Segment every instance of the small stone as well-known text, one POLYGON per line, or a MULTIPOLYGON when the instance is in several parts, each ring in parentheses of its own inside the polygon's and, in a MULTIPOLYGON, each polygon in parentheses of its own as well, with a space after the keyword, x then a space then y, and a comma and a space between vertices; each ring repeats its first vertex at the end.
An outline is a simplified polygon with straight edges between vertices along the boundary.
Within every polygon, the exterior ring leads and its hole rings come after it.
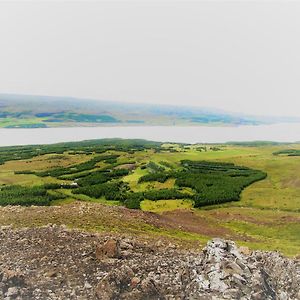
POLYGON ((92 285, 87 282, 85 282, 84 287, 84 288, 89 289, 93 288, 92 287, 92 285))
POLYGON ((8 290, 6 294, 7 297, 14 297, 18 295, 19 291, 17 287, 11 287, 9 288, 8 289, 8 290))
POLYGON ((126 250, 131 250, 133 249, 133 245, 129 242, 125 241, 120 241, 120 248, 126 250))
POLYGON ((278 299, 281 300, 288 300, 289 298, 286 292, 282 291, 281 291, 278 296, 278 299))
POLYGON ((55 277, 59 274, 58 273, 56 270, 51 270, 45 273, 46 278, 47 277, 51 277, 49 278, 55 277))
POLYGON ((157 293, 157 292, 154 285, 152 280, 149 278, 144 279, 141 283, 141 290, 147 295, 156 295, 157 293))
POLYGON ((102 245, 98 245, 96 249, 96 257, 97 259, 110 258, 118 258, 121 256, 120 249, 120 245, 119 241, 112 239, 111 239, 106 242, 106 243, 102 245))
POLYGON ((97 299, 102 300, 109 300, 113 299, 114 295, 114 290, 115 292, 116 288, 114 285, 110 284, 106 277, 104 279, 100 281, 96 289, 96 295, 97 299))
POLYGON ((227 289, 224 293, 223 291, 223 295, 224 299, 238 299, 239 290, 237 289, 231 288, 233 289, 227 289))
POLYGON ((156 247, 162 247, 164 245, 162 241, 163 240, 158 240, 155 244, 156 247))
POLYGON ((126 251, 122 251, 122 258, 127 258, 131 257, 133 253, 131 252, 133 251, 129 251, 125 250, 126 251))
POLYGON ((242 247, 238 247, 240 248, 238 249, 240 253, 247 256, 251 255, 252 252, 248 247, 244 246, 240 246, 242 247))
POLYGON ((243 272, 242 268, 237 264, 234 262, 230 262, 226 265, 225 270, 225 272, 228 274, 237 274, 241 275, 243 272))
POLYGON ((136 277, 133 277, 131 280, 131 285, 133 288, 137 286, 141 281, 140 278, 136 277))

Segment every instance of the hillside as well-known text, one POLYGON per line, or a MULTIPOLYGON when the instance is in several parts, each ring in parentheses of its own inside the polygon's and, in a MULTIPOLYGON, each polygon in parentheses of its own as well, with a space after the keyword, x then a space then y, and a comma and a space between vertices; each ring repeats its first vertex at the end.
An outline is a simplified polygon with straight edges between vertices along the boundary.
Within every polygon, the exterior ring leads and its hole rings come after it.
POLYGON ((266 142, 215 144, 186 144, 164 143, 140 140, 104 139, 60 144, 4 147, 0 149, 0 299, 167 299, 184 299, 191 294, 196 299, 299 299, 300 203, 299 173, 300 169, 299 144, 286 144, 266 142))
POLYGON ((162 235, 185 241, 204 241, 217 236, 232 239, 253 249, 279 250, 286 255, 292 256, 300 253, 299 222, 299 211, 300 199, 299 178, 300 167, 299 156, 279 154, 300 150, 299 144, 256 143, 243 145, 209 145, 165 144, 140 140, 130 140, 110 139, 48 145, 8 147, 0 148, 0 204, 5 205, 24 205, 16 214, 13 208, 1 210, 0 225, 28 226, 45 225, 53 222, 87 230, 108 230, 162 235), (91 215, 78 211, 77 201, 91 204, 93 208, 91 215), (109 211, 110 207, 117 211, 114 220, 106 219, 104 211, 109 211), (143 214, 142 211, 151 213, 143 214))
POLYGON ((9 128, 36 128, 55 127, 78 126, 116 126, 137 125, 135 126, 148 125, 217 125, 221 126, 236 125, 248 125, 267 124, 281 122, 299 122, 300 118, 274 117, 264 117, 248 116, 230 113, 219 110, 197 107, 187 107, 164 105, 138 104, 75 98, 20 95, 0 94, 0 127, 9 128))
POLYGON ((18 230, 7 228, 0 228, 0 239, 5 242, 0 243, 0 299, 94 299, 105 300, 114 299, 135 300, 150 299, 184 299, 188 298, 201 299, 299 299, 299 260, 291 260, 273 252, 251 251, 244 247, 239 249, 232 241, 217 239, 209 241, 203 251, 198 248, 185 249, 165 239, 156 241, 152 239, 107 233, 99 234, 68 230, 62 226, 49 225, 41 228, 30 228, 18 230))

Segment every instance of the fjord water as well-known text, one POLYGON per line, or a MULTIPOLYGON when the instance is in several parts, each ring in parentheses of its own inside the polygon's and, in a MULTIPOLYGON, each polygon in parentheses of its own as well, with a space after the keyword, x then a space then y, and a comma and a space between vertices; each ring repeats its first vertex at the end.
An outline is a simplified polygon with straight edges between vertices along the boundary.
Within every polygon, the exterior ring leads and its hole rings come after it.
POLYGON ((300 123, 282 123, 282 124, 247 126, 218 127, 200 126, 187 127, 167 126, 154 126, 94 127, 49 128, 27 129, 0 129, 0 146, 26 145, 35 144, 46 144, 62 142, 87 140, 90 139, 115 138, 137 138, 165 142, 200 143, 221 143, 231 141, 256 141, 260 140, 282 142, 293 142, 300 141, 300 123))

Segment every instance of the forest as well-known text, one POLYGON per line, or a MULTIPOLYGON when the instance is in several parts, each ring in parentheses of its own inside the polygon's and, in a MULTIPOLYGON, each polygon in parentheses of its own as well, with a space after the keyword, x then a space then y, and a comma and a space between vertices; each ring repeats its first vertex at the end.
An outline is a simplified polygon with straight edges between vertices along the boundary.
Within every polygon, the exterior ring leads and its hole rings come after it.
MULTIPOLYGON (((264 172, 230 163, 216 161, 179 159, 172 162, 165 160, 154 161, 154 155, 184 153, 192 146, 184 144, 175 146, 166 147, 159 143, 137 140, 108 139, 49 145, 0 148, 0 160, 2 164, 9 161, 18 161, 27 164, 33 164, 32 168, 19 169, 14 171, 15 176, 30 176, 36 180, 44 183, 31 186, 23 186, 15 184, 0 187, 0 205, 50 205, 57 200, 63 201, 64 198, 76 197, 83 195, 95 200, 116 201, 129 208, 139 209, 144 200, 156 201, 163 200, 182 200, 186 199, 193 202, 194 207, 199 207, 239 200, 243 189, 256 181, 263 179, 268 175, 264 172), (35 159, 44 163, 53 163, 53 167, 34 168, 35 159), (129 176, 136 176, 140 171, 141 175, 137 176, 135 189, 128 181, 129 176), (68 165, 59 164, 60 160, 72 159, 72 163, 68 165), (144 159, 138 161, 139 156, 144 159)), ((196 146, 195 152, 209 151, 214 152, 223 150, 219 147, 196 146)))
POLYGON ((283 149, 285 150, 281 150, 273 152, 273 155, 279 155, 294 156, 300 156, 300 150, 298 149, 283 149))

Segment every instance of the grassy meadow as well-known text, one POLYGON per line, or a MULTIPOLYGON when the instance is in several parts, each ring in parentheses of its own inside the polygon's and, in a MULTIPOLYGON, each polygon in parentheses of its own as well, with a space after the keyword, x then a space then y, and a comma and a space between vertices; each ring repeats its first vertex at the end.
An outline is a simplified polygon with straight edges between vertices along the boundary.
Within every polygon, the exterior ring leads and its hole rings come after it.
MULTIPOLYGON (((285 153, 274 155, 276 152, 288 149, 300 150, 300 144, 240 144, 206 145, 150 144, 145 147, 138 145, 105 146, 103 153, 98 153, 97 145, 88 145, 89 148, 75 149, 73 144, 69 146, 65 144, 63 149, 56 154, 46 150, 40 155, 32 154, 28 157, 11 160, 6 156, 0 167, 0 194, 11 186, 19 186, 31 188, 35 186, 45 188, 51 205, 68 207, 78 201, 118 206, 131 202, 129 206, 138 203, 138 207, 145 212, 155 213, 166 224, 164 229, 144 224, 140 230, 149 235, 156 233, 181 239, 204 240, 216 236, 232 239, 253 249, 278 250, 289 256, 300 255, 300 156, 295 155, 291 156, 285 153), (176 172, 183 172, 184 167, 180 161, 210 162, 218 163, 217 169, 224 168, 223 162, 261 171, 267 174, 266 178, 255 182, 242 189, 239 201, 229 201, 195 208, 195 188, 187 186, 178 187, 178 177, 172 175, 176 172), (145 175, 170 174, 169 178, 146 181, 142 181, 145 175), (159 197, 166 194, 169 198, 155 201, 148 191, 156 191, 159 197), (79 184, 79 188, 73 190, 68 186, 74 183, 79 184)), ((23 216, 18 216, 18 220, 11 216, 8 221, 19 227, 23 216)), ((102 228, 95 218, 91 224, 92 229, 102 228)), ((209 166, 208 174, 212 174, 215 170, 209 166)), ((0 223, 7 225, 5 219, 0 219, 0 223)), ((190 178, 191 173, 180 173, 190 178)), ((225 169, 224 174, 233 171, 225 169)), ((44 222, 42 217, 39 224, 44 222)), ((45 217, 45 223, 49 219, 45 217)))

